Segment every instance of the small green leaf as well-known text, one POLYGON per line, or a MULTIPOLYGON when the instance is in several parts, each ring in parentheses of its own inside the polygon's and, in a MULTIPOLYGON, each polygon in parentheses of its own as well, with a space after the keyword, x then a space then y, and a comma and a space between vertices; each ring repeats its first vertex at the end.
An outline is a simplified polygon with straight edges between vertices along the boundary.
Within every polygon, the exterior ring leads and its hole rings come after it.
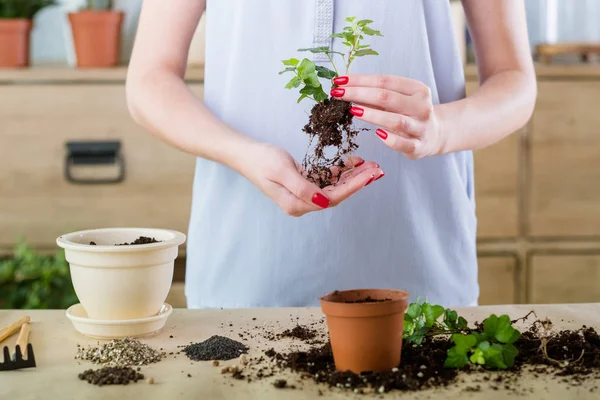
POLYGON ((453 347, 448 350, 446 359, 444 363, 444 367, 449 368, 461 368, 465 366, 470 362, 467 356, 466 350, 464 351, 455 347, 453 347))
POLYGON ((302 82, 302 80, 300 77, 296 76, 292 78, 285 87, 287 89, 295 88, 299 87, 302 82))
POLYGON ((322 47, 308 48, 299 49, 297 50, 301 52, 308 51, 312 53, 317 53, 334 54, 338 54, 343 55, 343 53, 334 51, 329 49, 329 47, 325 46, 320 46, 322 47))
POLYGON ((439 305, 433 305, 433 306, 428 303, 424 303, 422 307, 423 314, 425 317, 426 322, 425 325, 429 327, 433 326, 436 321, 444 312, 444 308, 439 305))
POLYGON ((279 75, 283 74, 290 71, 295 71, 296 69, 296 67, 288 67, 283 70, 279 72, 279 75))
POLYGON ((337 75, 335 72, 325 67, 321 66, 316 66, 317 76, 323 78, 328 79, 332 79, 336 77, 337 75))
POLYGON ((302 81, 308 86, 317 87, 321 87, 321 84, 316 74, 314 73, 309 75, 302 81))
POLYGON ((498 323, 495 335, 495 339, 499 342, 504 343, 508 343, 512 344, 520 337, 520 333, 517 329, 513 328, 510 319, 507 315, 503 315, 498 318, 498 323))
POLYGON ((292 58, 288 60, 283 60, 282 63, 287 66, 297 66, 300 61, 299 60, 295 58, 292 58))
POLYGON ((383 36, 379 30, 375 30, 365 26, 362 30, 363 33, 369 36, 383 36))
POLYGON ((303 80, 307 78, 311 74, 315 73, 316 68, 315 63, 306 58, 305 57, 301 62, 297 68, 298 72, 298 74, 303 80))
POLYGON ((471 363, 476 364, 483 365, 485 364, 485 360, 483 352, 481 349, 477 348, 470 357, 470 359, 471 363))
POLYGON ((321 102, 327 99, 328 99, 328 95, 322 90, 318 92, 313 96, 316 101, 320 103, 321 102))
POLYGON ((468 326, 468 324, 465 318, 461 317, 458 317, 457 324, 457 329, 462 330, 466 329, 468 326))
POLYGON ((357 18, 354 16, 350 17, 345 18, 345 21, 350 22, 352 22, 357 18))
POLYGON ((506 369, 507 367, 504 361, 502 350, 502 346, 498 344, 489 345, 491 344, 487 341, 484 341, 479 344, 478 347, 483 353, 485 360, 486 365, 490 368, 499 369, 506 369))
POLYGON ((458 318, 458 316, 456 312, 452 310, 448 309, 445 309, 444 323, 448 328, 453 329, 457 329, 456 323, 458 318))
POLYGON ((303 99, 308 97, 308 95, 307 94, 303 94, 298 98, 297 103, 301 103, 299 102, 303 100, 303 99))
POLYGON ((374 21, 366 19, 365 20, 361 20, 357 22, 357 26, 362 27, 363 27, 369 24, 374 22, 374 21))
POLYGON ((335 33, 330 35, 330 38, 345 38, 345 34, 343 33, 335 33))
POLYGON ((378 55, 380 54, 370 48, 368 49, 362 49, 355 52, 354 54, 356 57, 360 57, 370 55, 378 55))

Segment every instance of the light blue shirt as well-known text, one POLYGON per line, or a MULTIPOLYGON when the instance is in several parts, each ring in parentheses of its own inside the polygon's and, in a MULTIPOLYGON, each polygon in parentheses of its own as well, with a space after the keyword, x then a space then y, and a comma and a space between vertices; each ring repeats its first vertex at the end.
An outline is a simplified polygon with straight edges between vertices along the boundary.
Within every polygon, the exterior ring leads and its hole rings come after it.
MULTIPOLYGON (((373 130, 359 134, 357 155, 380 164, 387 175, 336 207, 297 218, 287 216, 250 182, 228 167, 202 159, 197 160, 187 247, 186 293, 189 308, 227 307, 313 306, 318 304, 318 297, 330 291, 354 288, 395 288, 409 290, 413 302, 417 297, 448 306, 475 305, 478 298, 475 202, 473 192, 473 161, 471 151, 425 158, 416 162, 386 147, 374 133, 375 127, 356 121, 373 130)), ((309 99, 297 104, 298 91, 283 89, 290 77, 277 74, 282 68, 281 60, 309 55, 295 50, 305 47, 330 45, 337 50, 344 49, 339 39, 329 40, 328 36, 343 29, 347 16, 374 20, 372 26, 385 36, 369 38, 369 43, 381 55, 357 58, 351 70, 356 73, 391 74, 419 80, 430 86, 435 104, 449 102, 465 97, 464 74, 453 32, 449 1, 443 0, 208 0, 206 15, 205 103, 210 110, 233 127, 259 140, 272 143, 290 152, 296 160, 303 160, 309 137, 301 131, 313 103, 309 99)))

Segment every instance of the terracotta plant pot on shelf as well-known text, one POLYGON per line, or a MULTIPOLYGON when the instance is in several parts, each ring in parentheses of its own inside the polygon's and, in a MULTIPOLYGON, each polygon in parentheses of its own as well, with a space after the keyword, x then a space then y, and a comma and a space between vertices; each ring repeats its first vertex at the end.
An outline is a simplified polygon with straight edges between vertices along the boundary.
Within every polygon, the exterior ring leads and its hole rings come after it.
POLYGON ((107 11, 100 11, 87 10, 74 13, 69 13, 68 16, 72 29, 77 61, 77 66, 81 68, 94 68, 113 67, 119 64, 121 30, 124 17, 123 12, 109 10, 107 11))
POLYGON ((320 300, 322 309, 327 318, 330 340, 336 369, 340 371, 351 371, 358 374, 365 372, 382 372, 389 371, 400 364, 405 311, 408 306, 409 293, 401 290, 379 289, 358 289, 345 291, 336 291, 324 296, 320 300))
POLYGON ((30 33, 32 26, 32 21, 28 19, 0 19, 0 67, 7 68, 19 68, 29 66, 30 33))

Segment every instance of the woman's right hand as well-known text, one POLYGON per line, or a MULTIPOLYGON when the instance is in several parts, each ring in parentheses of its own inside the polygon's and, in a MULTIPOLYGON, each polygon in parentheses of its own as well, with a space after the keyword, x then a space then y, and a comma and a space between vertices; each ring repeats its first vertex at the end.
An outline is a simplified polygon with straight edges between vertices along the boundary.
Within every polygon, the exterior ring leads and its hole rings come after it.
POLYGON ((244 159, 236 169, 252 182, 267 196, 272 200, 288 215, 298 217, 308 213, 336 206, 375 180, 383 177, 384 173, 375 162, 366 162, 358 157, 352 157, 347 168, 337 184, 321 189, 303 176, 301 167, 289 153, 273 145, 259 143, 246 147, 244 159))

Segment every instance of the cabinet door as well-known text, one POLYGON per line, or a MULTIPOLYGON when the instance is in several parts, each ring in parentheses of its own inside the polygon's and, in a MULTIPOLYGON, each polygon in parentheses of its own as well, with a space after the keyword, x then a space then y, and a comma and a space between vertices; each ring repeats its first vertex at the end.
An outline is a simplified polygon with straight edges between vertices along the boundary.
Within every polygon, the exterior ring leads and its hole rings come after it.
MULTIPOLYGON (((478 220, 478 237, 485 239, 514 237, 518 236, 518 224, 517 175, 519 160, 518 152, 521 132, 519 131, 491 146, 474 152, 474 157, 476 213, 478 220)), ((477 87, 476 82, 467 82, 467 93, 473 92, 477 87)))
POLYGON ((479 280, 480 290, 479 305, 513 304, 517 302, 516 296, 517 290, 515 283, 517 270, 516 265, 516 258, 512 256, 480 256, 478 261, 479 263, 479 280))
POLYGON ((552 255, 533 255, 530 267, 530 303, 539 304, 600 302, 600 252, 596 255, 572 255, 568 254, 562 255, 558 254, 552 255))
POLYGON ((531 235, 541 237, 588 236, 600 236, 600 115, 598 103, 600 96, 600 81, 571 81, 567 82, 540 82, 538 99, 533 121, 533 133, 531 137, 531 157, 530 229, 531 235))
MULTIPOLYGON (((92 85, 19 85, 2 87, 0 105, 0 247, 6 248, 22 237, 39 248, 55 248, 55 237, 74 230, 105 227, 134 226, 168 228, 186 232, 189 218, 195 158, 167 145, 137 125, 130 116, 126 104, 124 84, 102 84, 92 85), (76 140, 121 140, 125 169, 124 182, 113 184, 72 184, 65 179, 65 142, 76 140)), ((203 90, 202 85, 192 85, 193 90, 201 95, 203 90)), ((98 176, 100 171, 88 166, 98 176)), ((102 171, 108 175, 117 171, 102 171)))

